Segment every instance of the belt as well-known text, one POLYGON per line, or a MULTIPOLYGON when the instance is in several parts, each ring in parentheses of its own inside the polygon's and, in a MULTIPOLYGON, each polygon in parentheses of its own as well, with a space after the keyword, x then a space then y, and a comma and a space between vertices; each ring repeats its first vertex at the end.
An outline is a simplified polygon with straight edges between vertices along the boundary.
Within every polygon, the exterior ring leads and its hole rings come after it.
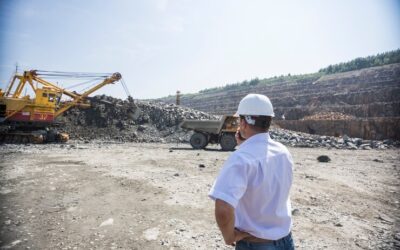
POLYGON ((288 234, 288 235, 282 238, 276 240, 272 240, 260 238, 256 237, 251 235, 247 237, 242 239, 241 241, 253 243, 271 243, 279 241, 291 235, 291 233, 288 234))

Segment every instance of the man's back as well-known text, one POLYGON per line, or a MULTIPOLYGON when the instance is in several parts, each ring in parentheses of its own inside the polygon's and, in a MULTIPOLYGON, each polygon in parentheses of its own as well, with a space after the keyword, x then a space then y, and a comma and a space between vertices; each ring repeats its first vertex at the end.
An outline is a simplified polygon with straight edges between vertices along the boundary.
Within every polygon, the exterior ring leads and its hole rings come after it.
POLYGON ((289 193, 292 181, 292 160, 290 154, 283 145, 270 139, 268 133, 261 133, 251 137, 242 144, 239 149, 232 154, 225 164, 210 193, 210 196, 215 199, 222 199, 231 204, 235 209, 235 227, 252 235, 261 238, 274 240, 279 239, 289 234, 291 229, 291 208, 289 198, 289 193))

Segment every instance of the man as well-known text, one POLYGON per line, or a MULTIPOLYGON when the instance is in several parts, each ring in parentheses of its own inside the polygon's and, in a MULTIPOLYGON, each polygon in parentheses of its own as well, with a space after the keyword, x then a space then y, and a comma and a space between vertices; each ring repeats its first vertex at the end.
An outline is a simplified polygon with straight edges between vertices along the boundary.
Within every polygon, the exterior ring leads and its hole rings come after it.
POLYGON ((215 201, 215 217, 226 244, 236 246, 236 250, 255 249, 295 249, 291 233, 292 221, 289 194, 292 183, 292 158, 286 147, 270 138, 268 131, 271 121, 274 116, 273 107, 267 96, 256 94, 249 94, 240 101, 237 113, 240 117, 240 126, 236 135, 237 144, 241 146, 226 161, 208 195, 215 201))

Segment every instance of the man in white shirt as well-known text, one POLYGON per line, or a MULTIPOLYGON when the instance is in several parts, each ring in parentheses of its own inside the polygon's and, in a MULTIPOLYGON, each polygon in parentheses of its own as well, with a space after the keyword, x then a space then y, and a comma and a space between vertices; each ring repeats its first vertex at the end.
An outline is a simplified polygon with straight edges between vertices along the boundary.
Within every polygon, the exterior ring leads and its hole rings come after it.
POLYGON ((268 131, 274 113, 272 105, 267 96, 256 94, 249 94, 240 101, 237 113, 240 117, 240 127, 235 137, 240 147, 226 161, 208 195, 215 201, 215 212, 216 220, 226 244, 235 245, 237 250, 254 249, 260 250, 265 249, 295 249, 291 233, 292 224, 290 199, 289 194, 292 183, 292 158, 286 147, 270 138, 268 131))

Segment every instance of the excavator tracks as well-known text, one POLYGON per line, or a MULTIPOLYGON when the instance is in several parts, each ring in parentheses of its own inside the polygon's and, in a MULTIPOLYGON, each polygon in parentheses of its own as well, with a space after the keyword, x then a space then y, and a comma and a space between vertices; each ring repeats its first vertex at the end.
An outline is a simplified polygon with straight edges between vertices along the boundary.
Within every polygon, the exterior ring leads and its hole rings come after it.
POLYGON ((44 142, 43 136, 41 135, 26 134, 20 133, 12 133, 8 134, 0 134, 0 143, 15 144, 39 144, 44 142))
POLYGON ((13 144, 35 144, 50 143, 54 142, 59 143, 63 143, 68 141, 69 137, 67 134, 54 131, 41 131, 25 132, 21 132, 16 131, 12 132, 0 132, 0 143, 13 144))

